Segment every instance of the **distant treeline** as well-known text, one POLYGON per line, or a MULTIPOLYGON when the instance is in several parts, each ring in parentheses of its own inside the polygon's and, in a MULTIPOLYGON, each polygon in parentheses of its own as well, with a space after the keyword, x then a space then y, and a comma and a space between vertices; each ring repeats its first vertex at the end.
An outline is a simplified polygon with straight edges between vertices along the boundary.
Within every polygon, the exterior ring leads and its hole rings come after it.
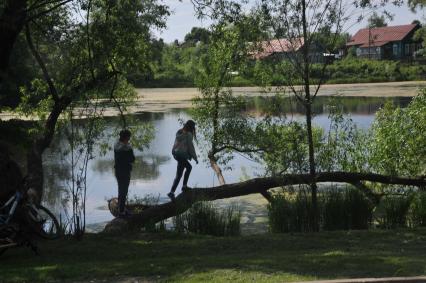
MULTIPOLYGON (((197 45, 185 44, 179 45, 175 43, 171 44, 162 43, 158 57, 153 62, 151 66, 151 71, 149 74, 141 75, 136 74, 130 78, 131 82, 137 87, 194 87, 196 74, 200 69, 200 62, 203 56, 206 56, 207 44, 199 42, 197 45)), ((426 65, 418 63, 411 63, 395 61, 360 59, 352 56, 348 56, 341 60, 337 60, 326 68, 324 75, 325 83, 351 83, 384 82, 418 80, 422 80, 426 78, 426 65)), ((235 70, 235 74, 230 86, 280 85, 285 84, 285 76, 280 65, 281 63, 274 60, 250 60, 239 70, 235 70)), ((322 65, 318 64, 312 68, 312 79, 320 79, 322 76, 322 65)))
MULTIPOLYGON (((200 64, 206 54, 209 42, 209 31, 201 28, 194 28, 191 32, 186 35, 184 42, 164 43, 162 39, 152 41, 152 59, 148 73, 141 74, 135 73, 128 78, 137 87, 194 87, 197 72, 201 71, 200 64)), ((322 73, 323 65, 314 65, 311 76, 314 80, 324 77, 326 83, 353 83, 376 82, 384 82, 414 80, 421 80, 426 78, 426 65, 418 62, 383 61, 356 58, 350 51, 348 56, 329 65, 326 70, 324 76, 322 73)), ((285 84, 285 70, 282 66, 284 59, 273 58, 264 60, 249 60, 238 70, 232 70, 235 74, 230 86, 280 85, 285 84)))

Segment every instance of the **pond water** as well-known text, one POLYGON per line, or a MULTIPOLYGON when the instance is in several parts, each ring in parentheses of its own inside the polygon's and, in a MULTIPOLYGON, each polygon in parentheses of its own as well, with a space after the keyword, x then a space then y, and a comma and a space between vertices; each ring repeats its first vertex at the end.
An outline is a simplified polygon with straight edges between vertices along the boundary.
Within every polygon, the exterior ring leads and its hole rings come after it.
MULTIPOLYGON (((164 112, 151 113, 147 112, 134 114, 138 121, 152 123, 155 129, 155 137, 150 144, 149 148, 143 151, 135 150, 136 160, 132 173, 129 191, 129 199, 134 196, 143 197, 149 194, 155 197, 159 197, 160 202, 168 201, 166 195, 169 191, 175 175, 176 162, 171 156, 171 149, 176 131, 180 128, 179 118, 185 120, 189 119, 188 109, 171 109, 164 112)), ((106 155, 96 157, 88 163, 87 183, 86 220, 89 228, 95 231, 101 229, 102 225, 95 225, 99 223, 103 223, 113 218, 106 207, 106 200, 117 195, 116 181, 113 171, 113 154, 110 150, 106 155)), ((66 204, 69 173, 69 157, 63 155, 57 150, 58 146, 53 145, 51 149, 45 153, 44 158, 46 187, 45 204, 53 210, 58 215, 63 213, 64 202, 66 204)), ((383 105, 386 100, 391 100, 397 105, 405 107, 412 98, 404 97, 384 98, 346 97, 339 97, 338 101, 345 115, 350 116, 357 125, 365 129, 369 127, 373 121, 375 112, 383 105)), ((266 203, 261 196, 247 196, 231 200, 238 203, 243 213, 243 223, 247 224, 245 229, 265 229, 266 203)), ((231 170, 224 171, 224 176, 227 183, 239 182, 243 178, 259 175, 262 171, 262 166, 240 155, 236 155, 230 164, 231 170)), ((217 180, 207 161, 200 157, 200 162, 197 166, 193 161, 193 167, 188 186, 204 187, 218 185, 217 180)), ((328 114, 328 97, 318 97, 313 108, 315 115, 313 124, 327 129, 329 123, 328 114)), ((288 119, 303 119, 303 108, 294 103, 283 103, 282 111, 286 112, 288 119)), ((248 101, 247 108, 251 114, 260 114, 263 107, 267 106, 271 98, 259 97, 248 101)), ((118 124, 118 117, 107 118, 107 132, 118 124)), ((110 140, 110 147, 114 144, 116 140, 110 140)), ((62 145, 62 141, 57 141, 55 145, 62 145)), ((230 199, 218 203, 228 203, 230 199)), ((176 192, 180 193, 180 186, 176 192)))

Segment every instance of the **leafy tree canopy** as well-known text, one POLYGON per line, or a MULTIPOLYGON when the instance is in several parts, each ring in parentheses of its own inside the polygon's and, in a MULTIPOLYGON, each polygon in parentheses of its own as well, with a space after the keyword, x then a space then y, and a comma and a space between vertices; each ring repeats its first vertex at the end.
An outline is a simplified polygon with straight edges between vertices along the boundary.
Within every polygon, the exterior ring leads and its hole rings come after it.
POLYGON ((199 42, 206 44, 209 42, 209 38, 211 34, 210 31, 204 28, 198 27, 193 27, 189 33, 185 35, 184 40, 185 44, 192 46, 193 46, 199 42))
POLYGON ((369 28, 373 28, 386 27, 387 25, 384 15, 378 15, 375 11, 368 19, 368 26, 369 28))

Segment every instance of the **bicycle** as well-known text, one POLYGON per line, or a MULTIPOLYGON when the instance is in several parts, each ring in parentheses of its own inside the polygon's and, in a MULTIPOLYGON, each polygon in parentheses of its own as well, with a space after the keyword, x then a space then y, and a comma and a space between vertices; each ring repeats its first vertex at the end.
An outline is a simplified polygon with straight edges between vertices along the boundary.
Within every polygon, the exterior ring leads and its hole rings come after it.
POLYGON ((55 216, 45 207, 27 200, 25 195, 21 191, 16 191, 14 195, 0 208, 0 254, 4 253, 8 248, 17 246, 26 245, 30 247, 37 255, 37 248, 33 240, 33 235, 46 239, 56 239, 60 237, 60 226, 55 216))

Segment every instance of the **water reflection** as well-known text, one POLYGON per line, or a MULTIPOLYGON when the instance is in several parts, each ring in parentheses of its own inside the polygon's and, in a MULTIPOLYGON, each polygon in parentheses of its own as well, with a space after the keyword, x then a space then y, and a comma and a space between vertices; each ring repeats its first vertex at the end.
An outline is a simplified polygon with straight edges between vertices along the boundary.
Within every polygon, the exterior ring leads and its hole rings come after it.
MULTIPOLYGON (((131 178, 133 180, 153 180, 157 179, 160 175, 160 166, 164 164, 170 160, 170 157, 153 154, 149 154, 145 155, 137 155, 135 163, 133 167, 131 178)), ((102 175, 107 174, 114 174, 114 163, 113 159, 97 159, 94 163, 90 169, 102 175)))
MULTIPOLYGON (((155 137, 148 148, 143 151, 135 150, 137 161, 133 168, 131 184, 129 188, 129 196, 136 195, 141 197, 147 194, 161 195, 160 201, 166 201, 166 194, 170 189, 176 171, 176 163, 171 157, 171 149, 177 129, 181 127, 179 119, 186 120, 190 118, 188 109, 173 109, 167 112, 153 113, 145 112, 131 115, 134 123, 151 122, 155 129, 155 137)), ((111 220, 112 216, 107 210, 99 210, 98 207, 105 207, 107 199, 117 195, 117 186, 113 171, 113 155, 112 150, 108 150, 105 155, 99 156, 89 162, 87 177, 87 224, 111 220)), ((70 168, 68 160, 61 151, 67 149, 64 135, 59 135, 59 140, 44 154, 45 180, 47 205, 57 212, 61 210, 62 202, 68 195, 63 191, 67 189, 67 181, 70 177, 70 168)), ((390 101, 396 105, 403 107, 407 105, 412 98, 392 98, 338 97, 337 102, 343 113, 350 116, 355 123, 363 128, 368 128, 374 118, 374 114, 386 101, 390 101)), ((224 171, 224 176, 227 183, 231 183, 240 181, 241 176, 252 177, 263 172, 262 166, 237 154, 229 165, 232 170, 224 171)), ((194 165, 189 182, 189 186, 196 186, 200 187, 217 185, 217 180, 207 161, 202 162, 198 165, 194 165)), ((313 121, 314 125, 325 128, 329 126, 328 114, 330 97, 317 97, 313 106, 315 116, 313 121)), ((244 110, 256 116, 262 116, 274 103, 275 98, 258 97, 248 99, 244 110)), ((303 119, 304 107, 292 99, 284 98, 278 105, 279 114, 286 113, 288 118, 303 119)), ((119 117, 108 117, 104 119, 106 126, 103 143, 108 144, 111 149, 116 140, 109 135, 120 125, 119 117)), ((84 126, 84 120, 77 122, 84 126)))
MULTIPOLYGON (((60 207, 57 206, 63 203, 67 197, 67 185, 66 181, 71 178, 71 169, 70 165, 62 162, 56 163, 57 162, 47 163, 45 162, 43 166, 44 168, 44 184, 48 189, 44 191, 43 200, 47 206, 56 208, 55 211, 59 211, 60 207)), ((54 158, 54 156, 51 157, 54 158)))
MULTIPOLYGON (((396 106, 402 107, 406 107, 412 99, 411 97, 335 97, 319 96, 315 98, 312 108, 314 115, 328 114, 330 105, 331 104, 335 105, 341 109, 342 113, 346 114, 365 115, 372 115, 378 111, 386 102, 390 102, 396 106)), ((292 97, 277 98, 275 97, 254 97, 247 100, 246 110, 259 115, 271 109, 271 105, 279 105, 274 107, 277 112, 274 114, 280 114, 284 113, 289 114, 304 114, 305 110, 304 106, 296 101, 296 98, 292 97)))

